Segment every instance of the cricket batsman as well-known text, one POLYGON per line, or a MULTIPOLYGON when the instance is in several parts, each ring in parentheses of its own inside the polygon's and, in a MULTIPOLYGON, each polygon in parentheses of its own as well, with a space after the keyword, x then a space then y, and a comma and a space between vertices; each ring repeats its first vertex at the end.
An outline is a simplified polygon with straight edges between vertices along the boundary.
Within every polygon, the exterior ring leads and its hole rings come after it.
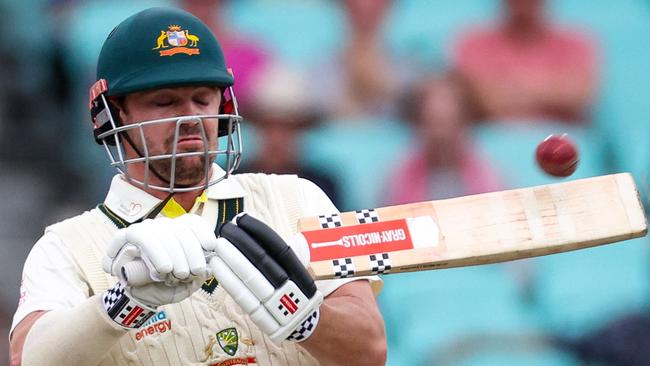
POLYGON ((14 317, 10 336, 12 365, 382 365, 386 360, 386 343, 383 321, 374 299, 382 283, 375 277, 313 282, 305 268, 310 256, 305 243, 295 240, 298 218, 336 212, 334 205, 315 184, 295 176, 233 173, 241 159, 240 117, 233 89, 234 75, 227 69, 220 45, 205 24, 188 12, 171 8, 151 8, 133 15, 115 27, 105 41, 98 60, 96 83, 91 87, 89 104, 96 141, 104 148, 118 173, 112 180, 104 202, 89 211, 46 228, 25 261, 20 302, 14 317))

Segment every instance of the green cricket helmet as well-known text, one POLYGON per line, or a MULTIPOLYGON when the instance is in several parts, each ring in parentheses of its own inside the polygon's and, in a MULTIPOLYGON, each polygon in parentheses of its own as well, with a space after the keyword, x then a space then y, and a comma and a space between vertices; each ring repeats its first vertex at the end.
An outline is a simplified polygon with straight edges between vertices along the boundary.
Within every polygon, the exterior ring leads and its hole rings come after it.
POLYGON ((100 53, 97 66, 97 81, 90 89, 90 108, 96 142, 104 146, 114 167, 128 179, 148 188, 172 192, 176 192, 203 189, 227 177, 238 166, 241 155, 241 139, 239 133, 239 124, 242 119, 239 115, 236 100, 232 86, 234 82, 232 73, 226 66, 222 49, 211 31, 200 19, 185 11, 176 8, 156 7, 134 14, 115 27, 108 36, 100 53), (132 93, 154 89, 192 85, 211 86, 219 87, 223 94, 221 107, 218 115, 186 116, 173 116, 163 119, 125 124, 120 121, 110 97, 120 97, 132 93), (197 186, 184 186, 176 183, 176 159, 203 154, 206 177, 218 155, 226 156, 225 176, 214 177, 197 186), (147 148, 144 127, 161 123, 175 123, 174 150, 161 155, 150 155, 147 148), (179 132, 181 124, 199 124, 204 141, 204 150, 199 152, 176 152, 176 144, 179 138, 179 132), (207 118, 219 120, 217 135, 221 137, 227 136, 226 148, 220 150, 215 146, 209 146, 204 122, 207 118), (139 180, 129 175, 128 166, 132 164, 146 164, 145 172, 151 171, 158 179, 170 184, 165 186, 150 184, 149 174, 145 173, 144 179, 139 180), (151 161, 167 159, 172 167, 169 174, 163 174, 151 165, 151 161), (130 144, 140 157, 126 159, 124 143, 130 144), (134 136, 140 140, 139 149, 133 140, 134 136))

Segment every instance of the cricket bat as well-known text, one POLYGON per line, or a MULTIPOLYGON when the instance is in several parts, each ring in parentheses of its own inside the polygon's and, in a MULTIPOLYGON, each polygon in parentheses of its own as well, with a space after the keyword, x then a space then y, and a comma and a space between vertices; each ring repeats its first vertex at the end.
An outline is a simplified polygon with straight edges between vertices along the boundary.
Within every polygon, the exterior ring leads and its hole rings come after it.
POLYGON ((310 258, 309 270, 315 280, 416 271, 493 263, 570 251, 645 236, 647 232, 647 222, 633 178, 629 173, 621 173, 540 186, 417 203, 302 218, 297 225, 309 244, 310 258))

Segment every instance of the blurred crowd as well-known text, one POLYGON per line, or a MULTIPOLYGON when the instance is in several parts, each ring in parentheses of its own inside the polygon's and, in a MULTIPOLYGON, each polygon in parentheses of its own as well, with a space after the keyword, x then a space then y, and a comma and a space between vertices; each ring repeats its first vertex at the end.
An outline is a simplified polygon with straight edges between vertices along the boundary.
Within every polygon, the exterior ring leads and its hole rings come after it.
MULTIPOLYGON (((582 151, 576 178, 625 171, 633 172, 645 200, 648 186, 650 93, 650 50, 645 41, 650 31, 650 5, 644 0, 597 2, 586 0, 307 0, 144 0, 140 1, 0 0, 0 160, 3 204, 0 231, 0 366, 7 360, 7 335, 18 297, 22 262, 45 226, 101 202, 112 170, 100 146, 94 145, 87 107, 87 90, 94 80, 95 64, 102 42, 115 24, 136 11, 151 6, 178 6, 196 14, 213 29, 234 72, 236 94, 244 118, 244 159, 239 171, 298 174, 319 184, 342 210, 445 198, 553 182, 533 165, 535 145, 550 133, 569 133, 582 151)), ((379 299, 388 331, 390 365, 580 365, 584 364, 643 365, 650 363, 650 252, 645 238, 602 248, 504 264, 384 277, 385 288, 379 299)))

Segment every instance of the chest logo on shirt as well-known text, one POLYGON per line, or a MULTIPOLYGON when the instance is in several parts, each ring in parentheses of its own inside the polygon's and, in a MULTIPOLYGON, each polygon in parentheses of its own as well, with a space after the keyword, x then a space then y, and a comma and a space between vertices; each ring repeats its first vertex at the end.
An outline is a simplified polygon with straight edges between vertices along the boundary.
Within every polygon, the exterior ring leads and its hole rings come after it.
POLYGON ((218 332, 216 335, 217 341, 222 350, 229 355, 232 356, 237 352, 238 346, 239 337, 236 328, 228 328, 218 332))

